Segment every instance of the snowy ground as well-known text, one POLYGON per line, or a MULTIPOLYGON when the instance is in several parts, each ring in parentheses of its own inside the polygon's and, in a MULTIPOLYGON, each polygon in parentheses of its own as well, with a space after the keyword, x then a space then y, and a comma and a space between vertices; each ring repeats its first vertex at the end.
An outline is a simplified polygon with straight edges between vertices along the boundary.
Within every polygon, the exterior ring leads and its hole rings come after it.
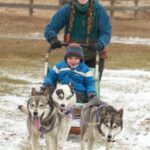
MULTIPOLYGON (((101 99, 107 102, 117 108, 117 109, 122 108, 124 109, 124 127, 122 133, 116 137, 116 143, 114 143, 113 150, 150 150, 150 141, 149 143, 150 135, 150 101, 149 103, 150 95, 150 71, 128 70, 105 70, 101 86, 101 99)), ((10 91, 8 92, 0 92, 0 150, 29 150, 27 138, 26 121, 25 123, 26 117, 18 111, 17 106, 21 104, 25 103, 29 96, 32 87, 39 87, 40 85, 36 83, 40 83, 42 78, 37 76, 33 78, 31 74, 26 74, 22 73, 18 74, 18 72, 13 71, 9 72, 6 70, 0 68, 0 77, 6 77, 12 79, 18 79, 22 81, 27 81, 27 84, 15 84, 13 83, 7 84, 4 82, 1 83, 0 91, 10 91)), ((79 137, 75 137, 66 142, 63 150, 79 150, 79 137)), ((104 144, 100 145, 96 143, 94 150, 98 150, 99 149, 104 150, 104 144)), ((41 74, 40 70, 36 75, 41 74)))
MULTIPOLYGON (((150 38, 146 38, 134 37, 124 37, 112 36, 111 43, 115 43, 130 44, 146 45, 150 45, 150 38)), ((36 32, 36 33, 20 34, 3 34, 5 35, 1 34, 0 37, 0 39, 16 39, 31 40, 45 40, 44 36, 43 38, 43 33, 36 32)), ((62 35, 59 35, 59 39, 63 40, 63 39, 62 35)))

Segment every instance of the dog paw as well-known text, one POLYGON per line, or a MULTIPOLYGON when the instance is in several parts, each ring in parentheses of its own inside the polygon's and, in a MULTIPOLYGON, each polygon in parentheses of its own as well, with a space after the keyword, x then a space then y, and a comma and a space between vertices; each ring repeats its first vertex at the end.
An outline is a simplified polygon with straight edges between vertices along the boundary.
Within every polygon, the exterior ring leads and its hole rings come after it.
POLYGON ((23 105, 18 105, 18 109, 21 110, 22 110, 23 105))
POLYGON ((22 105, 18 105, 18 109, 22 112, 26 114, 28 114, 28 111, 27 106, 22 105))
POLYGON ((58 145, 58 150, 62 150, 62 145, 58 145))

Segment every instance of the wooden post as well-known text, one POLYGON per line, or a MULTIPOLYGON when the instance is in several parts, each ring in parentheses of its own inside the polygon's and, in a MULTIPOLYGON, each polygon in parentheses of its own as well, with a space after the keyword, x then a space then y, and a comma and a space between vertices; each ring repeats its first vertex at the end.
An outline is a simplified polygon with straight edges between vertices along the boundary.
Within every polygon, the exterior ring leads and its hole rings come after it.
POLYGON ((29 15, 32 16, 33 14, 33 1, 35 0, 29 0, 29 15))
POLYGON ((113 17, 114 13, 114 7, 113 9, 115 2, 115 0, 110 0, 110 16, 113 17))
POLYGON ((139 0, 134 0, 134 4, 136 9, 134 12, 134 16, 136 19, 138 12, 138 8, 139 0))

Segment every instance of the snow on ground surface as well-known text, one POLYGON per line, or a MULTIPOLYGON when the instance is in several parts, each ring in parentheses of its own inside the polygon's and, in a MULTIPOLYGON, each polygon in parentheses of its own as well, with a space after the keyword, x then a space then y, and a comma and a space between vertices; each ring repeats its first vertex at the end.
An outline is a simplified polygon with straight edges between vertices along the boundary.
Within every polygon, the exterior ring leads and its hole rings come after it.
MULTIPOLYGON (((130 70, 105 70, 104 73, 101 85, 101 100, 105 101, 112 105, 117 109, 122 108, 124 109, 124 114, 123 131, 116 137, 116 141, 113 146, 113 150, 150 150, 150 103, 149 101, 150 97, 150 71, 130 70)), ((9 78, 24 80, 30 82, 26 84, 9 84, 1 83, 0 91, 4 91, 6 85, 8 89, 12 89, 10 93, 4 92, 0 94, 0 150, 29 150, 29 143, 27 140, 28 133, 26 127, 26 116, 20 112, 16 107, 20 104, 25 104, 29 97, 30 93, 32 87, 37 87, 38 89, 40 85, 37 83, 41 82, 41 77, 33 77, 28 74, 23 76, 17 73, 13 72, 9 73, 9 77, 7 71, 1 68, 0 72, 0 76, 6 76, 9 78)), ((79 137, 74 136, 69 138, 69 139, 64 146, 63 150, 79 150, 79 137)), ((102 143, 99 144, 97 143, 93 150, 97 150, 99 149, 104 150, 104 144, 102 143)), ((41 145, 43 145, 44 140, 41 140, 41 145)))
MULTIPOLYGON (((124 37, 112 36, 111 43, 116 43, 129 44, 133 44, 146 45, 150 45, 150 39, 148 38, 132 37, 124 37)), ((36 33, 20 34, 7 34, 3 35, 2 33, 0 36, 0 40, 1 38, 4 39, 22 39, 26 40, 24 39, 29 40, 29 39, 32 40, 45 40, 44 36, 43 38, 43 33, 35 32, 36 33)), ((62 40, 63 38, 60 34, 59 38, 62 40)))

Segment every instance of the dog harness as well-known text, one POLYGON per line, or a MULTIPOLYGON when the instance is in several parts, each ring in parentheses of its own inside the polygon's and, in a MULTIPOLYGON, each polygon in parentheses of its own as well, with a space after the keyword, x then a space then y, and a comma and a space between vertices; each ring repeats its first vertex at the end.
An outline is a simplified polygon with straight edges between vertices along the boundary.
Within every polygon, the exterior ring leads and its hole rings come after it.
POLYGON ((105 102, 101 102, 101 104, 97 107, 96 112, 96 122, 86 122, 82 120, 80 120, 81 123, 86 124, 92 126, 96 126, 96 124, 99 131, 102 135, 103 136, 105 136, 103 132, 101 130, 99 126, 100 122, 99 124, 99 120, 102 118, 99 118, 100 114, 105 107, 109 105, 105 102))

